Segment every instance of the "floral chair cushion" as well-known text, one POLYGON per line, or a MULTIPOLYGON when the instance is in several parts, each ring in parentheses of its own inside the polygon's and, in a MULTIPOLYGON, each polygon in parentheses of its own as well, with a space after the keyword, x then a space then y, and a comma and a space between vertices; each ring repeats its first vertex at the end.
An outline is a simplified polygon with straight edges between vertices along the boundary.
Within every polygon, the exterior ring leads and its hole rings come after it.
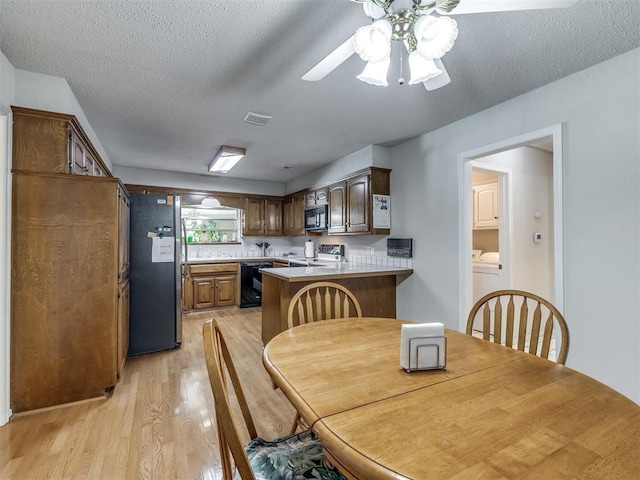
MULTIPOLYGON (((347 480, 325 459, 319 439, 309 430, 270 441, 259 438, 253 440, 244 447, 256 480, 302 480, 306 479, 327 480, 347 480)), ((233 480, 241 480, 237 470, 233 480)))

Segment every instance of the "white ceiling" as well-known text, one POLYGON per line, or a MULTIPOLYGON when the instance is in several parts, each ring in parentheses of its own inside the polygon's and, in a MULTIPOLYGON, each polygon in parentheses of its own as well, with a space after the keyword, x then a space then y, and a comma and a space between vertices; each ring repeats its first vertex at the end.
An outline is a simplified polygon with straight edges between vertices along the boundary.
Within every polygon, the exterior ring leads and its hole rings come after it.
POLYGON ((303 82, 300 77, 362 25, 369 22, 359 4, 344 0, 278 0, 170 1, 148 0, 106 1, 86 0, 66 1, 0 0, 0 48, 16 68, 66 78, 114 165, 202 174, 221 143, 247 147, 248 156, 226 176, 283 182, 372 144, 391 145, 437 128, 640 46, 640 2, 636 0, 581 0, 573 8, 516 12, 490 13, 455 16, 460 31, 455 46, 443 59, 452 81, 448 86, 428 93, 422 86, 397 85, 398 61, 393 62, 388 88, 366 85, 355 78, 365 64, 355 55, 320 82, 303 82), (249 126, 242 121, 248 111, 274 116, 266 127, 249 126))

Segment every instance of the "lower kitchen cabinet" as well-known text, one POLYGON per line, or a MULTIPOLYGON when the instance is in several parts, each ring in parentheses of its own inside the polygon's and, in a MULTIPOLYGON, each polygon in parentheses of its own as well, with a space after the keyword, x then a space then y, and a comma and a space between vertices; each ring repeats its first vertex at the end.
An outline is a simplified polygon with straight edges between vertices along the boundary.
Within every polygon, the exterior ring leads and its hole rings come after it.
POLYGON ((226 263, 224 264, 201 264, 189 266, 191 281, 192 299, 192 310, 229 306, 236 305, 237 290, 237 279, 238 263, 226 263))
POLYGON ((215 306, 214 291, 214 287, 215 277, 197 277, 192 279, 193 291, 193 308, 196 309, 211 308, 215 306))
POLYGON ((231 276, 219 276, 214 278, 214 306, 231 306, 235 304, 236 290, 236 275, 231 276))

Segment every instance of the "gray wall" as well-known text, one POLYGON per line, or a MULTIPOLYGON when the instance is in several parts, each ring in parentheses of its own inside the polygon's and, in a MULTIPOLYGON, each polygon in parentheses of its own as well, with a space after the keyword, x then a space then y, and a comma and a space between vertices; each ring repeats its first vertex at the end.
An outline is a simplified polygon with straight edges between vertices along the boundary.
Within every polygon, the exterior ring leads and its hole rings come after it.
POLYGON ((568 365, 605 383, 640 403, 640 229, 640 48, 521 96, 490 109, 409 141, 392 149, 392 172, 393 236, 414 236, 414 274, 401 284, 398 291, 398 316, 403 318, 444 322, 449 327, 458 328, 463 325, 466 313, 463 299, 459 297, 459 271, 458 258, 459 177, 463 173, 458 154, 557 124, 563 123, 564 267, 564 311, 571 337, 568 365))
POLYGON ((384 168, 391 168, 390 164, 390 151, 385 147, 374 145, 370 145, 339 159, 338 159, 327 165, 300 176, 287 183, 287 193, 291 193, 311 187, 322 185, 344 177, 359 170, 373 166, 384 168))
POLYGON ((285 183, 240 179, 208 175, 199 175, 161 170, 144 169, 119 166, 115 166, 112 172, 114 176, 119 178, 126 184, 132 184, 191 189, 196 190, 249 193, 263 195, 285 196, 285 183))
POLYGON ((15 104, 24 107, 75 115, 97 152, 110 170, 112 170, 112 164, 110 159, 97 136, 90 125, 82 109, 68 83, 65 79, 17 69, 15 69, 15 104))

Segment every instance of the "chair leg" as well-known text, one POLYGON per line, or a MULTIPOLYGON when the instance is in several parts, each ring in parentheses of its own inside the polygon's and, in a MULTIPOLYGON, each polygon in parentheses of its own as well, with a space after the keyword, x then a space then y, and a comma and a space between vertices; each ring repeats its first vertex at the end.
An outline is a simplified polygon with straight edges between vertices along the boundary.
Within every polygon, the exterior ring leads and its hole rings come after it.
POLYGON ((299 413, 296 413, 293 423, 292 427, 289 434, 293 434, 297 431, 298 427, 301 431, 307 430, 311 429, 310 428, 306 421, 301 417, 299 413))
POLYGON ((293 423, 293 424, 289 433, 291 435, 295 433, 299 425, 300 419, 300 417, 299 413, 296 413, 293 423))

